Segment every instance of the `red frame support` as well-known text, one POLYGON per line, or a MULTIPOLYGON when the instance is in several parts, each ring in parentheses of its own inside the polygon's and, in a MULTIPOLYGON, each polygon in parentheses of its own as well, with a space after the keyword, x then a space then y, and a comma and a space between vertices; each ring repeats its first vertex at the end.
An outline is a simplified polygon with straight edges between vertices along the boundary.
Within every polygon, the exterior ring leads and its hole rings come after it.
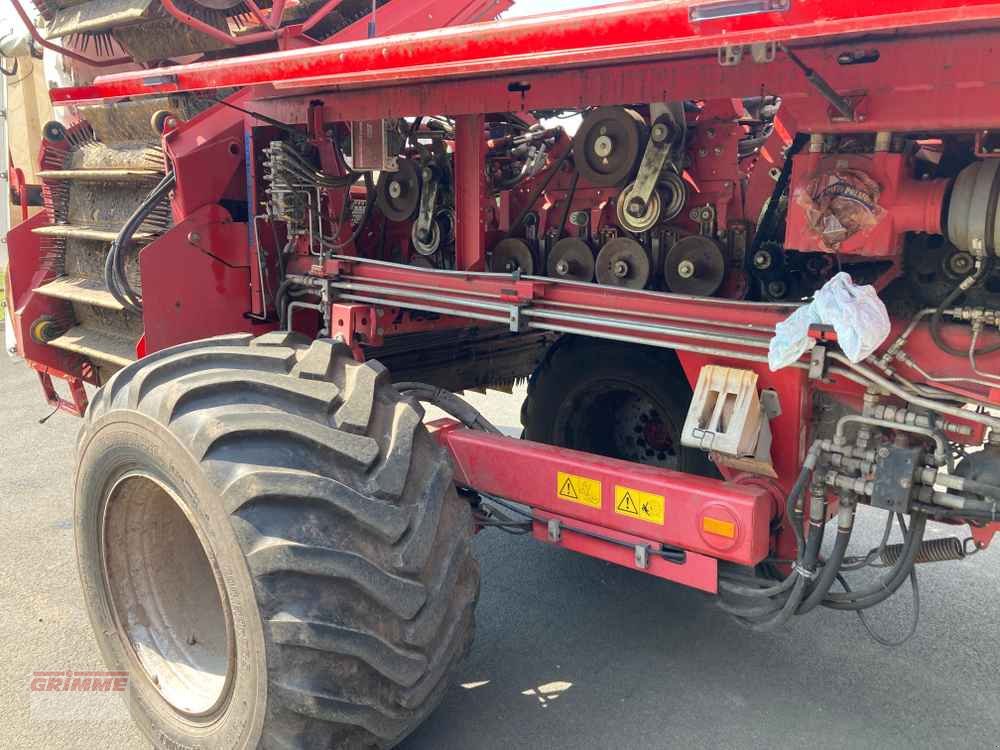
POLYGON ((706 590, 715 589, 703 558, 724 560, 746 566, 756 565, 768 556, 771 538, 771 522, 780 512, 773 493, 760 486, 723 481, 638 464, 577 451, 466 429, 452 420, 440 420, 429 424, 437 440, 449 450, 454 463, 456 484, 531 506, 536 522, 547 527, 550 520, 557 520, 576 536, 576 546, 607 545, 626 548, 645 545, 654 551, 684 551, 683 562, 673 562, 658 575, 706 590))

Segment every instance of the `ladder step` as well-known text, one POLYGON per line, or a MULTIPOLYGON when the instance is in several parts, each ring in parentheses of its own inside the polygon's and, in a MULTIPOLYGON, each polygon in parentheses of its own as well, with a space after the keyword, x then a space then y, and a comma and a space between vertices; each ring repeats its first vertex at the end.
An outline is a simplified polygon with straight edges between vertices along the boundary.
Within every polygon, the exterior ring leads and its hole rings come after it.
POLYGON ((136 360, 135 351, 135 343, 124 338, 81 326, 77 326, 70 329, 64 334, 48 342, 51 346, 85 356, 89 359, 122 367, 127 365, 136 360))
POLYGON ((162 178, 163 172, 152 169, 145 169, 109 168, 107 169, 77 169, 49 170, 39 171, 38 176, 43 179, 56 180, 72 180, 98 182, 128 182, 152 180, 162 178))
POLYGON ((34 289, 40 294, 47 296, 79 303, 87 304, 111 310, 120 311, 125 309, 114 297, 103 283, 97 280, 79 277, 63 276, 34 289))
MULTIPOLYGON (((66 225, 51 225, 34 228, 32 232, 45 236, 73 239, 78 239, 111 242, 117 237, 119 231, 95 227, 82 226, 65 224, 66 225)), ((134 242, 149 242, 156 238, 152 233, 139 231, 134 233, 133 238, 134 242)))

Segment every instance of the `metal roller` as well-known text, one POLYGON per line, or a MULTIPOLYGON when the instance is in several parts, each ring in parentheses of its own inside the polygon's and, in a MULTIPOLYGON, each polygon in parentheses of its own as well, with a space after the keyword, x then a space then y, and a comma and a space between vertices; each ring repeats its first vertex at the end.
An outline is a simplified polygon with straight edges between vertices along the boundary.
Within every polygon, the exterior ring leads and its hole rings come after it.
POLYGON ((648 135, 646 124, 642 117, 634 111, 623 107, 602 107, 587 113, 574 138, 574 154, 577 171, 590 183, 597 186, 623 186, 633 177, 643 153, 648 135))
POLYGON ((725 259, 719 245, 711 239, 700 235, 694 235, 679 240, 667 254, 664 265, 664 276, 668 287, 673 293, 700 296, 711 296, 719 289, 725 274, 725 259))
POLYGON ((650 277, 651 264, 645 249, 637 242, 629 238, 620 237, 607 242, 598 254, 596 262, 596 274, 599 284, 637 289, 644 288, 650 277))
POLYGON ((629 231, 636 233, 644 232, 652 228, 660 218, 662 201, 658 192, 654 191, 651 195, 640 215, 636 216, 628 208, 633 197, 636 186, 635 181, 627 185, 617 198, 617 216, 619 224, 629 231))
POLYGON ((419 208, 421 183, 419 169, 413 161, 406 159, 398 159, 398 172, 381 172, 377 188, 377 207, 389 220, 399 222, 412 219, 419 208))
POLYGON ((579 238, 567 237, 556 243, 549 253, 547 265, 547 274, 552 277, 575 281, 589 282, 593 280, 595 269, 595 261, 592 250, 588 244, 579 238))
POLYGON ((531 275, 534 271, 534 259, 530 248, 524 241, 514 238, 508 238, 499 242, 492 250, 489 257, 490 270, 494 272, 511 273, 519 272, 524 275, 531 275))

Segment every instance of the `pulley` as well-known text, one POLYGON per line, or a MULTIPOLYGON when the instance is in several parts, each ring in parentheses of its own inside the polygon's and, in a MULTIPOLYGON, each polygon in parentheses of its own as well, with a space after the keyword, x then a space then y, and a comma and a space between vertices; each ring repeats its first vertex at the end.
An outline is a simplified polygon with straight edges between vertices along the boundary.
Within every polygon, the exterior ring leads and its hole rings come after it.
POLYGON ((725 259, 719 245, 711 239, 700 235, 692 235, 679 240, 667 254, 664 264, 664 275, 667 286, 674 293, 698 296, 711 296, 718 290, 722 283, 725 273, 725 259))
POLYGON ((651 266, 649 257, 641 244, 629 238, 619 237, 607 242, 596 257, 596 274, 599 284, 636 289, 644 288, 649 279, 651 266))
POLYGON ((622 186, 633 177, 647 140, 647 127, 642 117, 634 111, 623 107, 601 107, 587 114, 574 137, 574 154, 577 171, 590 183, 596 186, 622 186))
POLYGON ((661 220, 666 222, 675 219, 682 212, 687 200, 687 186, 683 178, 673 170, 664 170, 659 176, 657 188, 661 205, 661 220))
POLYGON ((636 208, 639 203, 633 199, 636 188, 636 183, 632 182, 627 185, 617 198, 617 216, 619 224, 629 231, 636 233, 642 233, 652 228, 660 218, 662 201, 657 191, 652 192, 648 201, 636 208))
POLYGON ((417 253, 423 256, 430 256, 434 254, 443 246, 450 245, 454 240, 454 227, 455 219, 453 210, 448 208, 442 208, 435 211, 429 230, 429 236, 421 239, 418 223, 414 223, 411 230, 411 240, 417 253))
POLYGON ((568 237, 557 242, 549 252, 547 267, 547 274, 552 277, 573 281, 589 282, 593 280, 595 269, 595 260, 590 246, 580 238, 568 237))
POLYGON ((523 275, 531 275, 534 271, 534 262, 531 250, 524 241, 514 238, 508 238, 501 241, 495 246, 490 254, 489 262, 491 271, 503 273, 514 273, 519 272, 523 275))
POLYGON ((377 188, 377 205, 382 214, 389 220, 399 222, 410 220, 416 213, 420 203, 421 174, 417 164, 408 159, 398 159, 398 172, 381 172, 377 188))

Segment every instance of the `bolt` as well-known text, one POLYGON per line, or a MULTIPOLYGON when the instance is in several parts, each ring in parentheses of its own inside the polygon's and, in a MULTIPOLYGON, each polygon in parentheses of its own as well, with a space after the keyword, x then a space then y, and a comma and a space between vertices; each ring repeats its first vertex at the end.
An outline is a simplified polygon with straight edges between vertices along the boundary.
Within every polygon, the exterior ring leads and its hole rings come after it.
POLYGON ((616 260, 612 265, 612 273, 618 278, 626 278, 630 270, 628 263, 624 260, 616 260))
POLYGON ((773 281, 768 283, 766 288, 768 295, 774 298, 779 298, 784 297, 787 290, 786 284, 782 281, 773 281))
POLYGON ((772 263, 772 258, 770 253, 764 249, 756 253, 753 258, 753 266, 759 270, 765 270, 771 267, 772 263))
POLYGON ((960 252, 952 255, 948 261, 949 268, 955 275, 962 275, 966 274, 972 270, 974 263, 972 256, 968 253, 960 252))
POLYGON ((659 143, 666 139, 668 132, 667 128, 663 123, 658 123, 652 128, 651 137, 655 143, 659 143))
POLYGON ((698 151, 698 155, 701 157, 706 157, 708 154, 708 150, 705 148, 700 148, 698 151))
POLYGON ((710 138, 714 138, 716 134, 716 132, 714 128, 708 128, 706 132, 707 137, 710 138))
POLYGON ((628 214, 636 218, 642 217, 646 209, 645 201, 638 197, 634 197, 629 202, 627 209, 628 214))
POLYGON ((588 223, 589 219, 588 215, 586 211, 575 211, 571 216, 570 220, 573 225, 578 226, 584 226, 588 223))
POLYGON ((910 479, 906 478, 902 478, 899 482, 901 488, 905 489, 909 489, 912 483, 910 479))
POLYGON ((886 458, 889 456, 890 452, 889 448, 883 446, 878 449, 877 454, 880 458, 886 458))
POLYGON ((713 149, 714 156, 721 156, 723 153, 723 148, 718 146, 713 149))
POLYGON ((197 232, 193 231, 188 233, 187 239, 189 243, 193 245, 197 245, 201 240, 201 235, 197 232))
POLYGON ((692 278, 695 274, 695 265, 689 260, 685 259, 678 264, 677 268, 677 272, 680 277, 686 279, 692 278))
POLYGON ((612 154, 614 149, 614 145, 611 138, 603 134, 595 140, 593 147, 594 153, 601 158, 606 158, 612 154))
POLYGON ((431 231, 425 228, 418 229, 418 237, 421 242, 427 243, 431 238, 431 231))
POLYGON ((558 260, 555 266, 555 269, 558 275, 564 276, 569 273, 570 267, 568 261, 564 260, 558 260))
POLYGON ((394 180, 389 183, 388 189, 388 193, 391 198, 399 198, 402 194, 403 190, 400 182, 394 180))

